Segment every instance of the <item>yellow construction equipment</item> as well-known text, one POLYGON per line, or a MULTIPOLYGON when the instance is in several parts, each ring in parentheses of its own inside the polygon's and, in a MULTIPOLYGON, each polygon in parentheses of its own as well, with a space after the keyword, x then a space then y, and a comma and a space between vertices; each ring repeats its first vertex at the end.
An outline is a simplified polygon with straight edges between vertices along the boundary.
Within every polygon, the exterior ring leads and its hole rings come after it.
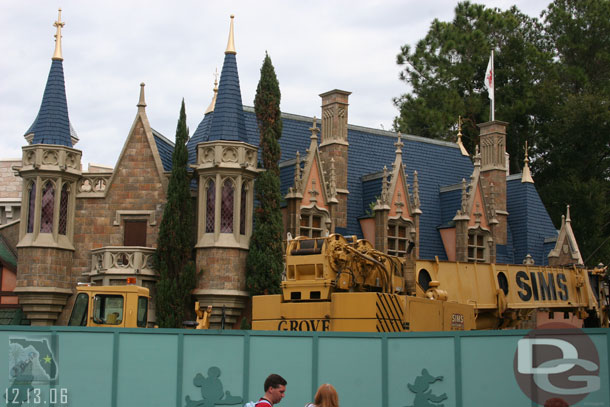
MULTIPOLYGON (((86 284, 77 286, 77 291, 68 326, 107 327, 142 328, 147 327, 148 311, 148 305, 150 297, 148 288, 135 285, 135 279, 127 278, 127 285, 111 286, 97 286, 86 284)), ((208 306, 205 310, 200 308, 199 302, 195 302, 196 321, 186 321, 184 326, 189 325, 196 329, 209 329, 212 306, 208 306)))
POLYGON ((549 267, 479 263, 461 263, 435 260, 431 261, 391 256, 374 249, 368 241, 334 234, 323 238, 298 237, 288 243, 286 255, 286 277, 282 284, 282 295, 253 296, 252 328, 256 330, 325 331, 374 331, 385 332, 514 328, 529 318, 535 310, 544 309, 553 312, 570 312, 582 319, 596 320, 599 326, 608 326, 608 302, 607 283, 603 279, 605 270, 590 270, 574 267, 549 267))
POLYGON ((71 326, 106 327, 125 327, 129 328, 146 327, 148 314, 149 289, 135 285, 107 286, 79 285, 68 325, 71 326))

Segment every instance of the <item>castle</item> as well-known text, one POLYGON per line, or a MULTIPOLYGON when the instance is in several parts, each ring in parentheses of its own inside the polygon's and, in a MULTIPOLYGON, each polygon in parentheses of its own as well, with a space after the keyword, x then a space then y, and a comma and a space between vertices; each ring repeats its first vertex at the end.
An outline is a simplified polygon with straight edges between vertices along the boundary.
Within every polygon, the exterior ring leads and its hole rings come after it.
MULTIPOLYGON (((321 94, 320 126, 315 118, 283 113, 280 162, 283 218, 286 236, 323 236, 334 232, 369 239, 377 249, 393 255, 467 262, 566 264, 583 263, 567 215, 558 232, 542 204, 529 171, 527 153, 522 174, 508 174, 505 144, 507 123, 495 121, 480 124, 480 149, 470 156, 459 139, 453 143, 352 125, 348 121, 350 91, 332 90, 321 94)), ((173 143, 152 128, 146 113, 145 86, 141 83, 135 118, 114 168, 92 167, 83 172, 76 133, 70 124, 64 84, 61 30, 64 25, 60 18, 55 23, 57 31, 55 51, 38 115, 24 136, 26 141, 20 162, 10 164, 20 177, 21 197, 7 197, 0 225, 1 292, 15 291, 24 314, 35 325, 48 325, 65 322, 67 305, 78 281, 109 285, 122 284, 127 277, 136 277, 137 284, 150 288, 153 296, 157 273, 152 262, 172 164, 173 143)), ((196 210, 196 267, 203 271, 193 294, 202 304, 215 306, 212 326, 218 326, 221 308, 229 325, 238 323, 249 297, 245 284, 245 263, 252 231, 255 177, 261 169, 257 168, 259 136, 253 109, 242 105, 232 18, 220 81, 214 89, 213 100, 187 145, 196 210)))

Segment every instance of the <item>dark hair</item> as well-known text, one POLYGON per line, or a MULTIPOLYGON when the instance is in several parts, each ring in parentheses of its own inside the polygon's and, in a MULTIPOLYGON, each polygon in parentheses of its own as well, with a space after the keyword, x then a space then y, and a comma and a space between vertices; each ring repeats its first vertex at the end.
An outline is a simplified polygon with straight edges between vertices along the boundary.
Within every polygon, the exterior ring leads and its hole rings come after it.
POLYGON ((287 385, 287 381, 284 378, 277 374, 270 374, 266 379, 264 383, 264 389, 265 393, 270 388, 268 387, 277 388, 282 385, 284 386, 287 385))

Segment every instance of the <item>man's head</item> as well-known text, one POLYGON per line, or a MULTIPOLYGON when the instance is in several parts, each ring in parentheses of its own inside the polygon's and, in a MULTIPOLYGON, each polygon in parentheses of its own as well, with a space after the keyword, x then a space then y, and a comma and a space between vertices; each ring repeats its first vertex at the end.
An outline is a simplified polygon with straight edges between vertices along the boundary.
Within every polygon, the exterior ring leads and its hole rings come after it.
POLYGON ((264 383, 265 394, 265 398, 273 404, 279 403, 282 399, 284 397, 287 383, 287 381, 279 375, 275 374, 270 374, 267 378, 264 383))

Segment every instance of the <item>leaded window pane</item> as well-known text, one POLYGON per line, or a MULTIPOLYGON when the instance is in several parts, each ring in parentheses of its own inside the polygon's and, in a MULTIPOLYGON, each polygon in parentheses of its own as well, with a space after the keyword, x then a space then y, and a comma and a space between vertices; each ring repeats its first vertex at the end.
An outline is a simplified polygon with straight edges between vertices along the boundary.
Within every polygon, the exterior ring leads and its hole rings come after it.
POLYGON ((215 182, 210 180, 206 193, 206 224, 205 233, 214 233, 215 213, 215 182))
POLYGON ((62 188, 61 194, 60 207, 59 225, 58 232, 59 234, 66 235, 68 216, 69 189, 68 184, 64 184, 62 188))
POLYGON ((41 226, 40 233, 52 233, 53 225, 54 199, 54 188, 51 182, 47 182, 43 189, 41 209, 41 226))
POLYGON ((246 232, 246 204, 247 198, 246 194, 247 192, 246 183, 242 184, 241 192, 240 213, 240 234, 245 236, 246 232))
POLYGON ((228 179, 223 183, 222 190, 221 215, 221 233, 233 233, 233 216, 234 194, 234 190, 232 181, 228 179))
POLYGON ((35 210, 36 194, 36 184, 35 182, 31 184, 29 192, 28 216, 27 233, 33 233, 34 221, 35 210))

